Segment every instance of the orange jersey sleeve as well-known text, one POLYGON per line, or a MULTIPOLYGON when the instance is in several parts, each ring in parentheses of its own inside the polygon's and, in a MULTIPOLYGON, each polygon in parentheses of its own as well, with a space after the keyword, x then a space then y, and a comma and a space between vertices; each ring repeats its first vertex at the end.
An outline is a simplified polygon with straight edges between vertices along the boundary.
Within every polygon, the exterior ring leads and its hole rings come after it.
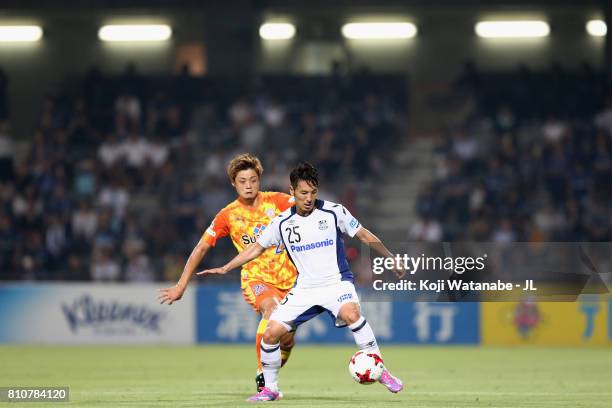
POLYGON ((230 231, 228 211, 224 208, 217 214, 203 235, 202 238, 205 242, 214 247, 216 244, 217 239, 224 237, 229 235, 230 231))
POLYGON ((278 209, 282 212, 294 205, 294 200, 293 196, 285 193, 279 192, 270 193, 270 200, 276 205, 278 209))

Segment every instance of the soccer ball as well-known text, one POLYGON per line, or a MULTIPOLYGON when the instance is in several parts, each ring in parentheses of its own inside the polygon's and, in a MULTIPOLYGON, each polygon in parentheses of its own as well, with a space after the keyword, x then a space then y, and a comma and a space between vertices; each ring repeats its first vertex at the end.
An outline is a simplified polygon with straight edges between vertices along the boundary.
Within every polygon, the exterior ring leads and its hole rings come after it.
POLYGON ((351 376, 357 383, 367 385, 377 382, 380 378, 384 370, 383 360, 377 354, 358 351, 350 359, 348 368, 351 376))

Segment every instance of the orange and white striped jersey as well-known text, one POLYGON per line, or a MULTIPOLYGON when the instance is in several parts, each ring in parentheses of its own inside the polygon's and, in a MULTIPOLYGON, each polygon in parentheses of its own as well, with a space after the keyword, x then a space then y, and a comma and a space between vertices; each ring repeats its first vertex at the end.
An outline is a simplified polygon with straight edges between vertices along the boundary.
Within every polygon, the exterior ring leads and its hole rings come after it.
MULTIPOLYGON (((237 199, 230 203, 220 211, 202 237, 209 245, 215 246, 217 240, 228 235, 239 253, 255 241, 274 217, 293 205, 293 197, 287 194, 278 192, 259 192, 257 199, 259 203, 257 207, 246 206, 237 199)), ((262 255, 242 266, 241 275, 241 286, 245 286, 247 282, 255 280, 265 282, 280 289, 290 289, 294 284, 297 273, 293 264, 282 247, 273 247, 267 249, 262 255)))

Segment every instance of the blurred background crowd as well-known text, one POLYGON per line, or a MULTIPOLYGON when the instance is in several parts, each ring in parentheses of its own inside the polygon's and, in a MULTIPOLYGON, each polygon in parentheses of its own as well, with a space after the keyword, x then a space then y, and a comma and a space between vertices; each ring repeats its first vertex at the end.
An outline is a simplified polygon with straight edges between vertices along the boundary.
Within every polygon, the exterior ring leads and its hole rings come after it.
POLYGON ((568 71, 556 64, 546 71, 533 72, 523 65, 513 72, 480 72, 469 62, 450 93, 431 101, 434 108, 447 113, 443 131, 437 139, 435 152, 436 180, 423 190, 418 200, 417 211, 420 217, 410 232, 411 239, 432 242, 463 240, 505 243, 523 241, 607 242, 611 240, 612 204, 612 95, 609 78, 585 64, 578 70, 568 71))
MULTIPOLYGON (((120 76, 106 76, 95 67, 82 77, 70 77, 44 98, 34 136, 21 154, 16 154, 6 116, 6 96, 2 97, 0 134, 0 258, 1 280, 32 280, 156 281, 177 279, 189 253, 216 213, 236 197, 225 172, 227 163, 236 153, 251 152, 259 155, 265 167, 261 189, 288 191, 288 171, 300 158, 316 163, 322 174, 324 195, 352 206, 354 180, 366 181, 380 177, 389 148, 405 133, 406 85, 403 76, 375 76, 365 71, 350 76, 338 74, 319 77, 195 78, 185 69, 177 76, 157 77, 141 75, 133 64, 120 76)), ((234 250, 229 240, 223 240, 205 261, 208 266, 229 259, 234 250)), ((0 85, 8 81, 1 75, 0 85)))
MULTIPOLYGON (((225 173, 225 165, 235 153, 250 151, 260 156, 264 164, 263 189, 287 191, 289 166, 303 158, 319 166, 323 176, 322 195, 342 202, 359 214, 354 200, 360 185, 385 177, 386 162, 397 144, 407 137, 407 86, 403 77, 374 75, 365 71, 356 74, 313 77, 264 77, 250 80, 194 78, 185 70, 177 76, 155 77, 141 75, 133 65, 119 76, 105 76, 95 68, 82 77, 70 77, 45 97, 34 136, 24 152, 16 154, 7 117, 6 74, 0 75, 0 262, 2 279, 128 281, 176 280, 189 253, 217 211, 236 197, 225 173)), ((523 66, 511 73, 481 72, 469 62, 451 90, 431 101, 431 108, 445 112, 443 130, 436 139, 433 159, 436 171, 434 182, 420 187, 415 220, 405 237, 412 241, 440 242, 461 240, 506 243, 518 241, 610 241, 612 207, 612 102, 608 78, 585 64, 580 70, 570 72, 557 65, 546 71, 533 72, 523 66)), ((222 262, 234 252, 227 239, 207 258, 206 265, 222 262)))

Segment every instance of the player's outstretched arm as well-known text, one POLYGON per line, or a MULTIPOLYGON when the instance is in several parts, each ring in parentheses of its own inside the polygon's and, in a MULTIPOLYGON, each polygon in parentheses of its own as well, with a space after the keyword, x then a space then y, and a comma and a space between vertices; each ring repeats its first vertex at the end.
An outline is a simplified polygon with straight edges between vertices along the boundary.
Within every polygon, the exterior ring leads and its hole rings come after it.
POLYGON ((181 276, 177 284, 171 288, 160 289, 159 298, 161 304, 167 303, 169 305, 181 299, 186 289, 188 284, 196 269, 211 247, 208 243, 201 239, 192 251, 186 263, 181 276))
MULTIPOLYGON (((362 226, 355 235, 360 241, 367 245, 381 255, 385 257, 389 257, 393 258, 393 254, 389 251, 379 238, 369 230, 362 226)), ((405 271, 400 269, 394 269, 394 273, 400 278, 405 274, 405 271)))
POLYGON ((197 273, 197 275, 216 274, 224 274, 235 268, 239 267, 248 262, 256 258, 262 254, 266 250, 258 243, 253 243, 248 247, 241 252, 235 257, 225 265, 221 267, 202 271, 197 273))

